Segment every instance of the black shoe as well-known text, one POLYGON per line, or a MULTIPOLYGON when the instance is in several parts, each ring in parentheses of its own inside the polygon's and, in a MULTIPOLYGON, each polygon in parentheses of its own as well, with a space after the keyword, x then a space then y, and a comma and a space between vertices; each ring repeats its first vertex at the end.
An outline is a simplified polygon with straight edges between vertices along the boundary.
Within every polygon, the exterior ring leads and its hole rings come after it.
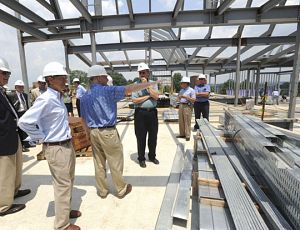
POLYGON ((22 152, 29 152, 30 150, 28 148, 24 147, 22 148, 22 152))
POLYGON ((159 164, 159 161, 155 158, 153 159, 149 159, 149 161, 153 162, 155 164, 159 164))
POLYGON ((186 137, 186 141, 190 141, 190 137, 186 137))
POLYGON ((145 161, 139 161, 139 163, 140 167, 145 168, 146 168, 146 164, 145 161))
POLYGON ((185 136, 179 135, 177 135, 176 138, 185 138, 185 136))
POLYGON ((12 205, 9 209, 4 212, 0 213, 0 216, 4 216, 10 214, 16 213, 16 212, 20 211, 26 207, 25 204, 12 204, 12 205))
POLYGON ((14 196, 14 198, 22 197, 32 192, 31 191, 30 189, 25 189, 23 190, 18 190, 18 191, 14 196))

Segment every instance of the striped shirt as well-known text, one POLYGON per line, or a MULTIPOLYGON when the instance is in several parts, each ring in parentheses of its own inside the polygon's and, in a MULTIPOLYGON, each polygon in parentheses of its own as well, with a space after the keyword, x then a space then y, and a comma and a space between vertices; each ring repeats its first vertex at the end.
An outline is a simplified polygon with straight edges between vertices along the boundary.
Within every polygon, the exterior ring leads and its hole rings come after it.
POLYGON ((116 124, 117 114, 117 102, 125 97, 125 86, 103 86, 99 84, 92 84, 90 89, 82 96, 80 100, 81 114, 82 118, 86 121, 87 126, 91 128, 95 128, 108 126, 112 126, 116 124))

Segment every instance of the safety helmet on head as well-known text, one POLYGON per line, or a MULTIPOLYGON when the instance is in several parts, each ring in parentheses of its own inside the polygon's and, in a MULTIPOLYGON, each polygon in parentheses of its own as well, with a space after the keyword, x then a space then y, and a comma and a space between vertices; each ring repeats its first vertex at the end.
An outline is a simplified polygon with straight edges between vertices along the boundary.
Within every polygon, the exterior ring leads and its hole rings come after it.
POLYGON ((206 79, 206 75, 204 74, 199 74, 198 79, 206 79))
POLYGON ((182 83, 190 83, 190 78, 188 77, 182 77, 181 81, 179 82, 182 83))
POLYGON ((14 84, 14 86, 24 86, 24 82, 21 80, 17 80, 14 84))
POLYGON ((66 71, 65 67, 60 63, 58 62, 50 62, 44 67, 43 72, 43 76, 44 78, 50 76, 66 76, 69 74, 66 71))
POLYGON ((97 76, 108 76, 108 75, 104 67, 100 65, 95 65, 91 66, 88 70, 88 75, 87 75, 89 78, 97 76))
POLYGON ((38 82, 42 82, 45 83, 46 82, 43 76, 41 75, 39 75, 37 79, 38 82))
POLYGON ((144 63, 142 63, 138 64, 137 72, 138 71, 139 72, 145 70, 149 70, 149 66, 148 65, 144 63))
POLYGON ((65 86, 69 86, 69 84, 67 83, 65 83, 65 86))
POLYGON ((6 60, 5 59, 0 57, 0 70, 3 71, 11 73, 9 72, 11 72, 9 68, 9 66, 6 60))
POLYGON ((113 80, 111 76, 109 74, 107 77, 108 80, 107 85, 112 86, 113 84, 113 80))
POLYGON ((79 78, 74 78, 72 82, 75 83, 76 82, 80 82, 79 78))
POLYGON ((10 88, 6 85, 4 85, 3 88, 7 90, 10 88))

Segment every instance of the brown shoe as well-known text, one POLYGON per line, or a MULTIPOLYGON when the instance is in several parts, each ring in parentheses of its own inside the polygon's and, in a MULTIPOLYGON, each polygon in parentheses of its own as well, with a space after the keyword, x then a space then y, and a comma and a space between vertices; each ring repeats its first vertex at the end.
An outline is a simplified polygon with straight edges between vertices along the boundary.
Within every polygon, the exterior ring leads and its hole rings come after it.
POLYGON ((10 214, 12 214, 18 212, 22 210, 26 207, 25 204, 12 204, 12 206, 7 210, 1 213, 0 212, 0 216, 4 216, 10 214))
POLYGON ((123 195, 118 197, 120 199, 122 199, 128 194, 132 191, 132 185, 131 184, 127 184, 126 190, 124 194, 123 195))
POLYGON ((63 230, 80 230, 80 227, 76 225, 72 224, 71 224, 66 228, 63 230))
POLYGON ((82 215, 80 211, 76 210, 71 210, 69 216, 70 219, 72 219, 80 217, 82 215))

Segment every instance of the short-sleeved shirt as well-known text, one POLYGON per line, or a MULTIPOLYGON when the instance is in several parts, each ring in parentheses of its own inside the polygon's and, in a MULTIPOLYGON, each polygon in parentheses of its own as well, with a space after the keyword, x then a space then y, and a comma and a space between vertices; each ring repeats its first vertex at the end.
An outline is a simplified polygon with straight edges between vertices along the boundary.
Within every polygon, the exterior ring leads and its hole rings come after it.
MULTIPOLYGON (((182 95, 187 96, 192 98, 196 98, 195 92, 193 88, 189 87, 186 88, 182 89, 181 89, 179 93, 179 95, 182 95)), ((181 98, 180 101, 180 103, 187 103, 185 104, 191 103, 190 101, 185 98, 181 98)))
POLYGON ((103 86, 99 84, 92 84, 90 89, 82 96, 80 100, 81 114, 82 118, 86 121, 88 127, 93 128, 104 127, 109 126, 113 126, 116 124, 117 112, 117 102, 121 100, 125 97, 125 86, 103 86))
MULTIPOLYGON (((155 108, 157 106, 157 102, 154 98, 150 97, 150 98, 141 103, 135 104, 134 105, 135 108, 155 108)), ((136 98, 148 95, 150 95, 150 93, 145 89, 140 91, 134 92, 132 93, 132 97, 133 99, 136 98)), ((139 80, 137 83, 141 83, 139 80)), ((157 90, 157 88, 153 88, 156 90, 157 90)), ((150 81, 148 82, 152 82, 154 81, 150 81)))
MULTIPOLYGON (((196 85, 194 89, 196 94, 199 93, 205 92, 209 92, 210 94, 210 85, 206 84, 198 84, 200 85, 196 85)), ((206 97, 196 96, 196 101, 199 102, 206 102, 208 101, 208 97, 206 97)))
POLYGON ((86 91, 86 90, 82 85, 78 85, 77 89, 76 90, 76 97, 77 99, 81 99, 81 98, 84 94, 86 91))

